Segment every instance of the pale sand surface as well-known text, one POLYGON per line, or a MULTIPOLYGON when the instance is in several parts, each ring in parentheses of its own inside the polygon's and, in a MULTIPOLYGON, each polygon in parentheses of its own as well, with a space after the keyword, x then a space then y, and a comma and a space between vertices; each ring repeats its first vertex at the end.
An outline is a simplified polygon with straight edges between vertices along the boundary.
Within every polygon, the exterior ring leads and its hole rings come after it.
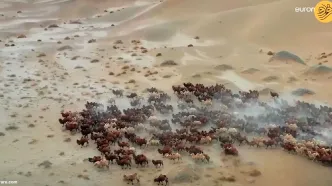
MULTIPOLYGON (((101 172, 95 169, 91 163, 83 162, 83 159, 96 155, 97 151, 93 147, 81 148, 74 143, 78 137, 63 131, 57 121, 62 109, 80 110, 88 99, 104 102, 112 95, 110 90, 114 87, 124 88, 139 92, 147 87, 153 86, 163 90, 169 91, 172 84, 188 81, 212 84, 223 83, 234 90, 241 90, 270 88, 291 99, 290 92, 298 88, 307 88, 317 93, 302 99, 331 104, 332 88, 331 90, 332 73, 304 74, 314 65, 321 64, 332 67, 332 51, 331 38, 332 24, 319 24, 311 13, 296 14, 293 7, 314 6, 317 0, 247 0, 243 1, 215 0, 172 0, 165 1, 105 0, 2 0, 0 6, 0 30, 1 112, 0 129, 5 135, 0 137, 1 157, 0 180, 18 180, 20 185, 50 186, 57 185, 127 185, 121 180, 124 173, 118 166, 112 166, 110 171, 101 172), (301 57, 308 65, 302 65, 292 61, 269 61, 268 51, 278 52, 282 50, 289 51, 301 57), (163 60, 174 60, 178 65, 171 67, 157 67, 163 60), (52 161, 52 167, 47 170, 37 165, 46 160, 52 161), (222 63, 232 66, 232 70, 225 71, 214 68, 222 63), (125 65, 136 69, 119 76, 125 65), (4 128, 14 124, 19 129, 8 131, 4 128), (145 54, 134 46, 144 47, 149 51, 145 54), (80 174, 89 175, 90 180, 76 177, 80 174), (159 74, 144 77, 148 70, 159 74), (141 45, 133 44, 130 40, 141 40, 141 45), (317 59, 324 51, 327 57, 323 59, 317 59), (47 28, 52 24, 57 24, 59 28, 47 28), (68 24, 78 19, 81 24, 68 24), (251 67, 255 72, 243 73, 251 67), (136 80, 135 84, 125 83, 132 79, 136 80), (124 44, 116 44, 116 40, 122 40, 124 44), (16 38, 23 33, 27 38, 16 38), (58 50, 64 46, 68 46, 66 50, 58 50), (63 142, 67 138, 71 138, 71 142, 63 142), (93 38, 97 42, 87 43, 93 38), (155 57, 157 53, 162 53, 161 57, 155 57), (94 63, 90 62, 96 59, 100 61, 94 63), (274 75, 278 78, 266 78, 274 75), (195 47, 187 47, 190 43, 195 47), (108 75, 111 71, 116 75, 108 75), (170 74, 169 78, 162 77, 170 74)), ((239 159, 229 158, 224 161, 217 144, 208 149, 213 163, 208 165, 201 165, 201 179, 193 183, 169 184, 174 185, 207 185, 308 186, 332 186, 331 169, 279 150, 251 149, 241 146, 239 159), (260 177, 252 178, 240 172, 245 169, 258 169, 263 173, 260 177), (221 174, 236 175, 236 183, 220 181, 221 174)), ((186 158, 178 164, 167 161, 163 169, 133 169, 127 172, 138 172, 141 178, 141 185, 152 185, 153 177, 162 173, 169 173, 193 162, 186 158)), ((152 158, 160 157, 154 151, 144 150, 152 158)))

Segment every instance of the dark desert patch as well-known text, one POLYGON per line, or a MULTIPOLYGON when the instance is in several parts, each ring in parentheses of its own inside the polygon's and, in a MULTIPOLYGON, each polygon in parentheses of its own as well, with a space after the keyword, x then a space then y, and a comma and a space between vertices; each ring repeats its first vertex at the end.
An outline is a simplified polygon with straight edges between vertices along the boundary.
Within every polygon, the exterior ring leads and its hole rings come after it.
POLYGON ((332 68, 329 67, 324 65, 315 65, 317 66, 310 67, 309 70, 308 70, 303 74, 308 75, 322 75, 331 74, 332 72, 332 68))
POLYGON ((304 88, 300 88, 298 89, 297 89, 293 91, 292 90, 292 95, 298 96, 313 95, 315 94, 315 92, 311 90, 304 88))
POLYGON ((259 70, 255 68, 251 68, 247 69, 241 72, 241 73, 246 74, 253 74, 260 71, 261 70, 259 70))
POLYGON ((162 67, 170 66, 174 66, 178 65, 175 61, 171 60, 167 60, 163 61, 160 65, 162 67))
POLYGON ((290 52, 286 51, 282 51, 275 53, 269 60, 269 62, 277 61, 281 61, 287 63, 295 62, 303 65, 306 65, 304 61, 298 56, 290 52))
POLYGON ((269 76, 262 79, 262 80, 266 82, 271 82, 280 80, 279 79, 279 77, 275 76, 269 76))
POLYGON ((218 65, 213 68, 216 70, 225 71, 229 70, 233 70, 234 68, 230 65, 224 64, 220 64, 222 65, 218 65))

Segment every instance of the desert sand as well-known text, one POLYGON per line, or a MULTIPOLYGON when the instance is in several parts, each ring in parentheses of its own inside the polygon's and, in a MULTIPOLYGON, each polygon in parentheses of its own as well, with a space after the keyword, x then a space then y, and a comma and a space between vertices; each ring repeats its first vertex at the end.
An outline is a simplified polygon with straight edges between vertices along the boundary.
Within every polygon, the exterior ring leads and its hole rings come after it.
MULTIPOLYGON (((253 89, 260 90, 263 99, 269 100, 269 89, 278 91, 285 100, 301 99, 323 104, 331 104, 332 58, 332 24, 322 24, 317 21, 312 13, 294 13, 294 7, 314 7, 317 1, 313 0, 250 0, 245 1, 213 0, 151 0, 147 1, 127 0, 2 0, 0 4, 0 65, 1 79, 0 100, 1 104, 0 137, 1 157, 0 180, 17 180, 19 185, 35 186, 76 185, 98 186, 115 185, 127 185, 122 179, 123 174, 137 172, 141 178, 141 185, 154 185, 153 178, 161 173, 170 174, 185 168, 190 169, 197 178, 191 182, 177 183, 170 181, 170 185, 182 185, 239 186, 243 185, 264 186, 332 186, 331 169, 297 156, 279 150, 251 149, 245 146, 239 148, 240 154, 239 158, 230 158, 220 155, 219 145, 208 147, 213 163, 206 165, 196 164, 186 158, 179 163, 166 162, 164 168, 134 168, 128 171, 123 171, 117 166, 111 166, 110 171, 100 171, 84 160, 98 153, 94 147, 80 148, 75 141, 79 137, 62 130, 58 122, 61 110, 81 110, 86 101, 95 101, 104 103, 112 96, 111 89, 120 88, 141 94, 146 87, 153 87, 170 92, 172 84, 187 82, 211 84, 221 83, 235 91, 253 89), (173 60, 176 64, 172 66, 159 66, 164 60, 173 60), (252 170, 260 171, 261 175, 249 175, 252 170), (300 88, 310 90, 305 93, 296 90, 300 88)), ((159 156, 146 149, 152 159, 159 156)))

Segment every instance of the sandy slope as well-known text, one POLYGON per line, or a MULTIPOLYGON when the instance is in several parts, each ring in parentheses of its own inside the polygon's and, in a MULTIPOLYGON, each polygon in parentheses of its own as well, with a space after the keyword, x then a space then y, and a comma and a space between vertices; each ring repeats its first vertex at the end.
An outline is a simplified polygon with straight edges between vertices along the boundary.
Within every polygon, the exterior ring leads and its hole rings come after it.
MULTIPOLYGON (((294 14, 294 6, 315 6, 315 0, 304 0, 265 1, 259 0, 243 1, 209 0, 204 2, 196 0, 177 0, 140 2, 132 0, 120 1, 95 0, 65 1, 7 0, 1 2, 0 32, 1 108, 0 130, 5 135, 0 137, 1 157, 0 180, 18 180, 20 185, 127 185, 120 180, 124 172, 114 165, 109 172, 99 172, 82 159, 95 155, 96 151, 91 147, 82 149, 75 144, 76 136, 72 136, 66 132, 62 132, 57 120, 61 109, 81 109, 86 100, 106 101, 113 86, 135 91, 151 86, 165 90, 169 90, 170 85, 182 81, 200 82, 214 84, 215 82, 226 83, 235 90, 252 88, 259 89, 270 88, 282 92, 289 97, 289 92, 297 88, 307 88, 317 93, 304 98, 322 102, 331 103, 332 89, 327 88, 331 79, 332 74, 304 75, 311 66, 321 62, 327 66, 331 66, 332 55, 322 60, 315 59, 323 52, 332 53, 330 42, 332 24, 319 24, 311 14, 294 14), (300 56, 308 65, 301 65, 290 61, 287 65, 279 61, 269 62, 268 51, 275 51, 288 50, 300 56), (173 67, 157 67, 163 60, 173 60, 179 64, 173 67), (223 64, 231 65, 233 70, 225 72, 214 67, 223 64), (37 165, 46 160, 52 162, 51 168, 45 169, 37 165), (256 73, 243 73, 250 68, 258 69, 256 73), (78 178, 78 174, 89 175, 89 180, 78 178), (145 47, 149 52, 143 53, 136 46, 145 47), (80 20, 81 24, 68 24, 71 20, 80 20), (137 45, 132 43, 133 39, 140 40, 141 44, 137 45), (60 28, 47 28, 52 24, 57 24, 60 28), (278 77, 268 81, 263 79, 270 76, 278 77), (10 130, 9 125, 17 126, 16 130, 10 130), (123 72, 123 68, 129 68, 125 74, 117 75, 123 72), (158 73, 147 77, 148 71, 158 73), (27 38, 16 38, 23 33, 27 38), (133 78, 137 83, 126 83, 133 78), (120 38, 124 44, 115 44, 120 38), (72 142, 64 142, 65 138, 70 138, 72 142), (288 81, 292 76, 297 81, 288 81), (87 43, 93 38, 97 42, 87 43), (162 53, 161 57, 155 57, 157 53, 162 53)), ((201 179, 193 183, 171 184, 176 185, 255 185, 259 186, 274 185, 294 186, 331 185, 331 170, 308 161, 279 151, 253 150, 242 146, 240 160, 226 159, 211 147, 210 151, 213 163, 209 165, 201 165, 201 179), (255 179, 243 173, 243 169, 259 169, 263 174, 255 179), (234 175, 237 181, 233 183, 221 181, 222 175, 234 175)), ((153 168, 145 169, 134 169, 128 172, 138 172, 142 179, 141 185, 152 185, 152 178, 160 173, 169 173, 194 162, 185 158, 181 163, 175 164, 167 161, 165 168, 157 171, 153 168)), ((152 158, 158 158, 154 151, 144 150, 152 158)))

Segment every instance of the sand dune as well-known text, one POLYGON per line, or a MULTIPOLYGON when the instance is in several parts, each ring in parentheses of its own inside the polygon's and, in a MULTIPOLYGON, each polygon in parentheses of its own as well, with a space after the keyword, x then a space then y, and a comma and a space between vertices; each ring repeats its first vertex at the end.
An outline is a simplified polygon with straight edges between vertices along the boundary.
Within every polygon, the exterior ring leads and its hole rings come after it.
POLYGON ((331 75, 332 71, 332 68, 328 67, 329 66, 319 65, 315 65, 317 66, 310 67, 306 73, 305 71, 305 74, 312 75, 316 75, 320 76, 324 75, 328 74, 326 75, 331 75))
MULTIPOLYGON (((128 185, 122 181, 123 171, 113 165, 111 170, 100 172, 83 160, 97 154, 93 147, 81 148, 74 143, 78 137, 63 131, 57 121, 61 110, 80 110, 86 101, 97 101, 106 102, 111 96, 111 89, 118 88, 141 94, 145 88, 153 86, 169 92, 171 85, 187 81, 210 84, 223 83, 235 91, 254 89, 260 90, 262 97, 267 97, 271 89, 290 100, 295 99, 294 90, 309 90, 315 93, 295 98, 331 104, 332 89, 327 88, 331 83, 332 49, 330 40, 332 33, 332 24, 322 24, 316 21, 312 13, 294 13, 294 7, 315 7, 316 0, 259 0, 243 1, 209 0, 203 2, 198 0, 148 0, 144 1, 130 0, 113 1, 103 0, 4 0, 0 2, 0 55, 0 100, 1 104, 0 137, 0 146, 2 150, 0 174, 2 180, 18 180, 20 185, 33 185, 37 186, 54 185, 128 185), (285 59, 298 60, 289 56, 269 62, 272 54, 276 55, 280 51, 290 51, 301 59, 306 65, 291 63, 283 63, 285 59), (173 60, 177 65, 165 66, 159 65, 166 60, 173 60)), ((170 185, 203 185, 310 186, 314 185, 331 186, 331 169, 278 150, 252 149, 246 146, 239 148, 241 156, 237 159, 224 159, 216 149, 220 147, 216 143, 208 148, 213 163, 205 166, 198 165, 200 179, 192 182, 176 183, 174 174, 170 185), (261 171, 262 175, 258 177, 251 177, 243 173, 244 169, 256 169, 261 171), (235 182, 224 181, 228 175, 237 177, 235 182)), ((191 168, 196 166, 191 160, 186 159, 177 165, 167 161, 164 169, 131 169, 128 173, 138 172, 142 179, 141 185, 152 185, 153 176, 163 173, 170 174, 189 167, 194 175, 198 173, 191 168)), ((152 159, 159 157, 153 150, 147 152, 152 159)), ((330 131, 326 129, 326 137, 332 136, 330 131)), ((122 100, 124 106, 130 104, 122 100)))

